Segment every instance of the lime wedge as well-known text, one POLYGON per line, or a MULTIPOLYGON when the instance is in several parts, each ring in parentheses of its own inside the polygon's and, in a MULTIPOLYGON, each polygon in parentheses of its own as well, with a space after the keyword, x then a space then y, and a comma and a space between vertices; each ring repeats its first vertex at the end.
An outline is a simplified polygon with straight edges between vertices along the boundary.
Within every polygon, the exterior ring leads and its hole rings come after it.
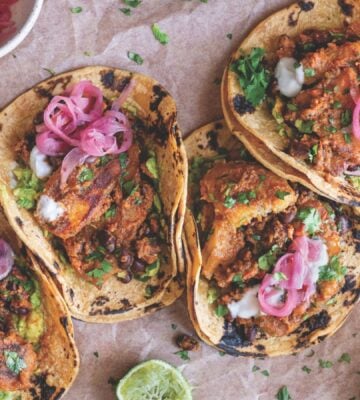
POLYGON ((178 369, 161 360, 150 360, 139 364, 130 370, 119 382, 117 386, 116 392, 118 400, 192 400, 191 388, 178 369))

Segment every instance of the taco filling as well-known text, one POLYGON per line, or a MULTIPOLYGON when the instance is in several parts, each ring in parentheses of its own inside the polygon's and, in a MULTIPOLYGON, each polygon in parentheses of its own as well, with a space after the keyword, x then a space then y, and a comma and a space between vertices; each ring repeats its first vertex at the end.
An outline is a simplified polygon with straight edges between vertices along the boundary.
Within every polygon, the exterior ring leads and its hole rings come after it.
MULTIPOLYGON (((105 98, 99 88, 84 80, 67 89, 62 95, 53 97, 43 112, 35 118, 33 128, 16 146, 16 166, 13 171, 14 178, 13 189, 18 205, 30 211, 59 256, 62 262, 69 265, 84 279, 99 287, 112 276, 125 284, 134 278, 145 282, 161 273, 161 251, 166 246, 161 202, 159 194, 159 173, 155 151, 151 148, 143 122, 136 115, 136 110, 126 106, 126 99, 132 89, 131 81, 117 100, 105 98)), ((150 298, 157 289, 151 285, 145 285, 145 298, 150 298)))
POLYGON ((0 300, 1 304, 0 313, 0 385, 2 392, 12 391, 26 389, 32 386, 31 378, 39 366, 39 352, 46 334, 46 327, 44 317, 42 298, 39 284, 28 268, 28 260, 21 256, 15 256, 9 244, 0 237, 0 300))
POLYGON ((360 110, 359 84, 360 38, 360 26, 356 21, 342 30, 306 30, 296 36, 281 35, 272 54, 268 54, 261 48, 253 48, 249 54, 242 56, 232 64, 232 69, 237 75, 240 85, 244 91, 244 96, 238 95, 234 100, 235 110, 242 115, 255 110, 263 101, 267 102, 278 125, 278 133, 284 138, 288 139, 285 152, 318 172, 328 180, 332 177, 345 177, 356 189, 360 189, 360 126, 359 122, 360 110))
POLYGON ((237 159, 230 151, 208 159, 194 158, 190 168, 190 184, 191 205, 198 227, 202 257, 201 278, 208 285, 207 300, 212 313, 243 332, 248 342, 252 342, 258 335, 284 336, 292 332, 317 309, 328 307, 344 283, 345 267, 341 265, 342 240, 351 233, 349 220, 342 212, 340 207, 334 208, 311 192, 298 185, 292 185, 256 163, 237 159))

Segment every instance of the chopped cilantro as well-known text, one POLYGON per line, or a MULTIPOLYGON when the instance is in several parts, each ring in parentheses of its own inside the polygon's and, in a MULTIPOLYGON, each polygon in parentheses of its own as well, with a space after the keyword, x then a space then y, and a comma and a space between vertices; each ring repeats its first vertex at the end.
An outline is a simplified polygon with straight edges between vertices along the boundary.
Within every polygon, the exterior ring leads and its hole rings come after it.
POLYGON ((131 9, 129 8, 119 8, 120 11, 125 15, 130 16, 131 14, 131 9))
POLYGON ((298 61, 296 61, 293 65, 294 68, 297 69, 301 67, 301 63, 298 61))
POLYGON ((360 190, 360 176, 347 176, 346 178, 351 184, 355 189, 360 190))
POLYGON ((263 65, 264 49, 260 48, 253 48, 249 55, 241 57, 231 65, 232 71, 236 73, 238 77, 239 83, 244 92, 246 100, 250 102, 255 107, 263 101, 266 95, 266 90, 270 81, 270 75, 263 65))
POLYGON ((236 286, 240 288, 244 287, 244 285, 243 278, 241 273, 238 273, 233 276, 232 281, 236 286))
POLYGON ((314 69, 312 68, 306 68, 305 67, 304 72, 305 77, 314 77, 315 75, 316 74, 314 69))
POLYGON ((280 251, 280 247, 277 245, 273 245, 271 249, 266 253, 259 257, 258 261, 258 265, 260 269, 267 271, 274 265, 278 256, 280 251))
POLYGON ((77 6, 79 7, 74 7, 70 8, 71 13, 76 14, 77 14, 81 13, 83 9, 81 8, 83 7, 77 6))
POLYGON ((312 145, 308 153, 308 158, 309 162, 313 163, 316 156, 318 152, 318 144, 313 144, 315 145, 312 145))
POLYGON ((279 400, 292 400, 292 399, 289 393, 287 386, 284 386, 280 388, 276 396, 276 399, 279 400))
POLYGON ((337 132, 337 128, 335 126, 329 125, 330 126, 326 126, 325 129, 326 130, 331 133, 335 133, 337 132))
POLYGON ((289 103, 288 102, 287 107, 290 111, 298 111, 298 108, 295 104, 289 103))
POLYGON ((312 235, 320 229, 321 221, 321 217, 319 211, 315 208, 311 208, 307 207, 309 208, 303 208, 299 210, 297 214, 297 218, 301 220, 304 223, 306 231, 311 235, 312 235))
POLYGON ((161 213, 162 209, 161 201, 159 195, 156 193, 155 193, 153 201, 153 203, 158 213, 161 213))
POLYGON ((269 371, 268 370, 265 370, 261 371, 261 374, 267 377, 271 376, 270 375, 269 371))
POLYGON ((230 196, 226 196, 224 201, 224 205, 226 208, 230 208, 234 207, 235 203, 236 205, 236 200, 230 196))
POLYGON ((17 352, 5 350, 4 353, 5 362, 8 369, 17 375, 24 369, 28 367, 27 366, 24 360, 17 352))
POLYGON ((330 30, 330 34, 332 38, 337 40, 338 39, 342 39, 346 36, 342 33, 338 32, 331 32, 330 30))
POLYGON ((338 358, 338 362, 345 362, 349 364, 351 361, 351 355, 350 357, 349 353, 343 353, 339 359, 338 358))
POLYGON ((257 234, 253 234, 252 237, 253 239, 257 241, 261 240, 261 236, 257 234))
POLYGON ((188 351, 186 350, 181 350, 174 353, 174 354, 179 356, 181 359, 186 361, 190 360, 190 358, 188 354, 188 351))
POLYGON ((333 297, 330 299, 325 303, 327 306, 336 304, 337 302, 337 301, 336 297, 333 297))
POLYGON ((330 368, 334 365, 333 364, 331 361, 327 360, 319 359, 319 364, 320 368, 330 368))
POLYGON ((124 153, 120 153, 119 158, 119 162, 122 169, 126 169, 128 162, 128 157, 126 152, 122 152, 124 153))
POLYGON ((156 289, 157 288, 151 285, 147 285, 145 289, 145 293, 144 297, 147 299, 148 299, 152 298, 155 292, 156 289))
POLYGON ((97 166, 101 167, 107 165, 110 161, 110 157, 108 155, 104 155, 104 156, 99 157, 99 165, 97 166))
POLYGON ((131 180, 126 182, 122 185, 122 186, 125 193, 128 197, 131 196, 138 190, 139 186, 135 181, 131 180))
POLYGON ((314 43, 308 42, 310 43, 305 43, 303 46, 304 51, 306 52, 310 52, 315 50, 316 49, 316 45, 314 43))
POLYGON ((282 200, 284 200, 286 196, 290 195, 290 193, 285 191, 281 191, 279 190, 275 192, 276 197, 277 197, 282 200))
POLYGON ((86 167, 82 169, 78 177, 78 181, 80 182, 84 182, 92 180, 94 176, 94 172, 90 169, 86 167))
POLYGON ((305 365, 302 367, 302 371, 307 372, 305 373, 310 374, 311 370, 310 368, 305 365))
POLYGON ((87 275, 96 279, 101 280, 102 277, 112 269, 112 266, 108 261, 104 260, 100 262, 100 268, 96 268, 92 270, 87 272, 87 275))
POLYGON ((350 142, 351 144, 351 137, 349 133, 344 133, 344 138, 345 142, 349 144, 350 142))
POLYGON ((256 371, 260 370, 260 367, 259 367, 255 365, 252 367, 252 372, 256 372, 256 371))
POLYGON ((144 60, 143 59, 140 55, 134 52, 128 51, 127 54, 128 58, 132 61, 133 61, 139 65, 142 65, 144 60))
POLYGON ((320 281, 327 280, 336 280, 338 281, 342 279, 346 273, 346 267, 345 267, 340 264, 339 257, 337 256, 333 256, 327 265, 320 267, 319 275, 319 279, 320 281))
POLYGON ((248 192, 243 192, 239 193, 237 198, 237 202, 243 204, 249 204, 250 200, 256 198, 256 193, 253 191, 246 191, 248 192))
POLYGON ((334 104, 333 102, 331 106, 333 109, 338 109, 342 107, 342 105, 340 101, 336 100, 335 102, 334 100, 334 104))
POLYGON ((107 219, 114 217, 116 215, 116 211, 117 207, 115 203, 114 203, 112 204, 111 204, 107 211, 104 214, 104 218, 107 219))
POLYGON ((152 32, 156 40, 160 42, 162 45, 166 45, 169 41, 169 37, 168 36, 165 32, 161 30, 158 24, 154 23, 151 28, 152 30, 152 32))
POLYGON ((218 304, 215 310, 215 314, 219 317, 223 317, 227 315, 229 312, 227 306, 220 304, 218 304))
POLYGON ((306 120, 296 119, 295 122, 295 127, 300 131, 298 132, 310 134, 313 132, 314 121, 312 120, 306 120))
POLYGON ((123 0, 123 3, 128 6, 134 8, 138 7, 142 2, 142 0, 123 0))
POLYGON ((347 109, 344 109, 346 110, 342 111, 340 120, 341 122, 342 127, 346 127, 350 125, 351 123, 352 116, 351 114, 351 110, 347 109))
POLYGON ((220 351, 218 352, 221 357, 225 356, 227 354, 225 353, 226 352, 220 351))

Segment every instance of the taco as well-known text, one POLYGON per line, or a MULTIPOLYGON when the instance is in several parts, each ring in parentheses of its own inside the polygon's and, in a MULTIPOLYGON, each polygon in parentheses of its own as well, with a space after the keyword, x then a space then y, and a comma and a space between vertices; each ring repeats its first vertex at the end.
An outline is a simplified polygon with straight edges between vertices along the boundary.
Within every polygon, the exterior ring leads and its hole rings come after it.
MULTIPOLYGON (((232 57, 224 75, 223 106, 240 126, 262 142, 268 151, 298 171, 312 186, 317 188, 329 198, 356 206, 360 204, 360 164, 359 151, 360 135, 359 112, 359 82, 357 78, 359 72, 360 26, 357 21, 360 15, 360 7, 357 1, 318 0, 298 2, 272 15, 259 24, 246 38, 232 57)), ((272 171, 281 173, 275 166, 272 171)))
POLYGON ((189 162, 189 183, 188 210, 185 220, 185 247, 188 264, 187 289, 189 313, 198 335, 209 344, 229 354, 260 357, 282 355, 296 352, 333 334, 344 322, 358 300, 360 291, 360 248, 358 240, 360 221, 348 205, 339 205, 314 193, 297 183, 291 183, 273 173, 254 160, 241 142, 229 132, 222 120, 194 131, 185 141, 189 162))
POLYGON ((72 323, 65 304, 54 284, 41 270, 31 254, 26 251, 7 222, 5 217, 0 209, 0 348, 0 397, 7 400, 24 399, 59 399, 71 385, 76 376, 79 366, 79 359, 73 336, 72 323))
POLYGON ((20 238, 44 263, 56 281, 73 316, 91 322, 111 322, 136 318, 173 302, 183 291, 184 264, 181 243, 181 232, 185 208, 187 169, 186 158, 176 118, 176 106, 169 93, 149 77, 113 68, 92 66, 58 75, 37 85, 17 98, 0 113, 1 139, 0 160, 1 200, 8 219, 20 238))

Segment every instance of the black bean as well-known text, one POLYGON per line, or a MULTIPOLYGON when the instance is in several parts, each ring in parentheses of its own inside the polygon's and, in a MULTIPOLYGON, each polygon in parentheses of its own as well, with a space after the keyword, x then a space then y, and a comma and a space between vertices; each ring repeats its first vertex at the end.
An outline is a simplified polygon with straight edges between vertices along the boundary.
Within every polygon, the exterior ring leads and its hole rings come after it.
POLYGON ((131 271, 126 271, 126 273, 122 276, 120 277, 119 275, 117 279, 123 283, 125 284, 129 283, 132 279, 133 277, 133 273, 132 275, 131 271))
POLYGON ((147 265, 142 261, 138 259, 136 259, 133 264, 132 266, 132 270, 136 273, 141 273, 145 271, 145 267, 147 265))
POLYGON ((285 211, 279 214, 279 219, 280 219, 282 223, 287 224, 291 223, 294 219, 297 213, 295 206, 287 211, 285 211))
POLYGON ((119 256, 118 261, 118 266, 122 269, 127 270, 133 265, 134 261, 134 256, 130 250, 126 249, 122 249, 119 256))
POLYGON ((116 244, 116 240, 115 236, 111 235, 108 231, 104 230, 100 230, 97 234, 97 238, 98 238, 100 244, 107 249, 108 252, 112 253, 115 249, 116 244))

